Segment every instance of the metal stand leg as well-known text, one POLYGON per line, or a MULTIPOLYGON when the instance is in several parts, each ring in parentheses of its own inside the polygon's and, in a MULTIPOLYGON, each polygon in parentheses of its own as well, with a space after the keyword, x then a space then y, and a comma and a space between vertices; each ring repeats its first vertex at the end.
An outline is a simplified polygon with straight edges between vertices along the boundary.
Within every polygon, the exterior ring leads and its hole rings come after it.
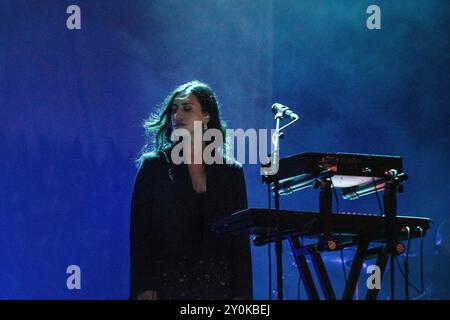
POLYGON ((355 290, 361 271, 366 254, 368 247, 368 241, 364 240, 359 242, 352 265, 347 283, 346 284, 342 298, 344 300, 352 300, 354 295, 355 290))
POLYGON ((313 280, 312 275, 309 269, 304 253, 302 253, 302 247, 299 242, 298 238, 290 236, 289 240, 294 256, 295 261, 297 265, 298 270, 306 291, 309 300, 320 300, 320 298, 313 280))
POLYGON ((386 173, 386 177, 390 180, 385 184, 384 197, 383 196, 384 203, 385 227, 387 242, 387 253, 390 257, 390 276, 391 296, 391 300, 395 300, 394 291, 395 283, 394 279, 395 269, 394 261, 395 257, 398 253, 396 247, 398 241, 397 232, 397 193, 403 191, 403 187, 400 183, 407 180, 408 176, 404 173, 397 174, 397 171, 393 169, 386 173))
POLYGON ((321 256, 320 253, 314 252, 315 253, 311 253, 311 256, 320 284, 326 300, 336 300, 336 297, 333 289, 327 272, 321 256))
POLYGON ((332 197, 331 182, 328 180, 324 180, 320 182, 321 188, 319 196, 319 246, 319 250, 323 250, 327 248, 329 239, 331 241, 331 229, 332 201, 332 197))

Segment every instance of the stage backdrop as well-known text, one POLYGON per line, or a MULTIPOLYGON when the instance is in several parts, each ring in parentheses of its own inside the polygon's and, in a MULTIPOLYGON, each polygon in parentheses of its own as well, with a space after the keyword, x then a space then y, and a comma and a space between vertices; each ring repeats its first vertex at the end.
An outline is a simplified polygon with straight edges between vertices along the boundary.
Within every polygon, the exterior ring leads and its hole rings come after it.
MULTIPOLYGON (((404 157, 405 168, 410 177, 399 199, 399 213, 429 217, 436 220, 425 241, 425 254, 432 255, 437 224, 448 218, 449 172, 446 168, 450 157, 449 125, 450 23, 450 3, 446 1, 321 1, 219 0, 172 1, 2 0, 0 7, 0 299, 127 299, 129 287, 129 212, 132 187, 136 172, 135 160, 145 141, 143 121, 174 87, 187 81, 197 79, 212 85, 223 107, 223 114, 230 128, 272 128, 274 124, 270 106, 275 102, 286 104, 300 115, 300 120, 286 131, 282 144, 282 156, 308 151, 392 154, 404 157), (381 29, 369 29, 367 8, 375 3, 380 9, 381 29), (73 272, 67 267, 77 265, 81 273, 81 288, 69 289, 66 282, 73 272)), ((268 247, 253 247, 254 298, 268 299, 268 247)), ((258 165, 244 165, 250 207, 267 207, 266 187, 261 184, 258 165)), ((306 190, 281 199, 282 208, 297 210, 318 210, 317 190, 306 190)), ((285 295, 289 300, 298 298, 298 278, 292 257, 284 246, 285 295)), ((339 210, 380 213, 375 195, 356 201, 339 201, 339 210)), ((342 292, 344 277, 338 252, 325 255, 336 291, 342 292)), ((345 249, 344 256, 348 268, 353 251, 345 249)), ((412 253, 418 255, 418 241, 413 243, 412 253)), ((388 296, 387 281, 380 298, 388 296)), ((411 281, 417 281, 416 264, 411 281)), ((367 278, 363 272, 362 290, 367 278)), ((306 298, 302 287, 299 297, 306 298)))

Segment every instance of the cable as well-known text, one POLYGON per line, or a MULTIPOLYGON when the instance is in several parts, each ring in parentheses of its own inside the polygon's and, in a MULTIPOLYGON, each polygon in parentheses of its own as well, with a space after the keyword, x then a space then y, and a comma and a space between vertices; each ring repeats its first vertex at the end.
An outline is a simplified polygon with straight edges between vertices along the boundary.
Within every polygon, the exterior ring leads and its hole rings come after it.
POLYGON ((409 261, 408 263, 409 258, 409 254, 411 238, 411 231, 409 226, 406 226, 407 236, 407 240, 406 257, 404 258, 405 284, 405 294, 406 300, 410 300, 409 297, 409 261))
MULTIPOLYGON (((336 201, 336 213, 339 213, 339 199, 337 194, 336 189, 334 185, 332 180, 330 180, 331 182, 332 187, 334 196, 336 201)), ((343 267, 343 272, 345 281, 347 284, 347 277, 346 273, 345 262, 343 254, 343 249, 340 250, 342 269, 343 267)))
POLYGON ((424 291, 424 282, 423 263, 423 243, 424 233, 423 228, 419 226, 419 227, 416 228, 419 229, 421 238, 420 247, 420 264, 421 284, 421 288, 422 294, 424 291))
MULTIPOLYGON (((297 287, 297 300, 300 300, 300 294, 301 282, 302 278, 301 280, 301 274, 299 271, 299 275, 297 287)), ((300 246, 303 246, 303 236, 300 236, 300 246)))
POLYGON ((367 172, 371 173, 373 187, 374 187, 375 192, 378 204, 381 216, 383 216, 384 213, 382 204, 381 203, 380 197, 378 191, 378 189, 375 182, 375 177, 373 172, 371 168, 367 167, 366 170, 367 172))
MULTIPOLYGON (((417 289, 414 285, 409 282, 409 278, 408 280, 408 284, 419 294, 419 297, 424 294, 424 282, 423 263, 423 241, 424 235, 423 228, 417 225, 416 230, 417 228, 420 232, 421 236, 420 255, 420 270, 421 286, 421 290, 417 289)), ((400 266, 399 262, 397 260, 397 264, 400 271, 402 275, 404 275, 403 271, 400 266)))
MULTIPOLYGON (((271 243, 270 239, 271 235, 271 216, 270 214, 268 221, 268 232, 267 230, 268 236, 268 249, 269 269, 269 300, 271 300, 272 296, 272 274, 271 265, 272 267, 271 260, 271 243)), ((267 184, 268 188, 268 209, 271 210, 271 191, 270 184, 267 184)))
MULTIPOLYGON (((423 290, 422 292, 418 289, 417 288, 417 287, 410 282, 408 281, 409 286, 410 286, 419 294, 423 294, 423 290)), ((399 262, 398 261, 397 257, 395 257, 395 260, 397 264, 399 270, 403 277, 405 277, 405 275, 402 269, 401 270, 401 266, 399 262)))

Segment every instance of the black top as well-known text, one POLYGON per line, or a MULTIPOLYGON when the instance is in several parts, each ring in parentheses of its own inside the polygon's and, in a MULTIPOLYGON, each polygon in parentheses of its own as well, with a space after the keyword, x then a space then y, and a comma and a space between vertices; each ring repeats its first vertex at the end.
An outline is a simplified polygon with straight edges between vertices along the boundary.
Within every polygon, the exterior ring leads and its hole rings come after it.
POLYGON ((231 213, 247 208, 246 188, 242 167, 239 163, 206 165, 207 189, 205 193, 198 194, 193 189, 187 165, 175 165, 170 162, 167 152, 147 157, 139 169, 136 179, 132 198, 130 234, 131 288, 130 298, 135 298, 140 293, 146 290, 156 290, 160 299, 209 299, 252 298, 252 275, 250 245, 248 234, 235 235, 214 233, 211 229, 212 224, 231 213))

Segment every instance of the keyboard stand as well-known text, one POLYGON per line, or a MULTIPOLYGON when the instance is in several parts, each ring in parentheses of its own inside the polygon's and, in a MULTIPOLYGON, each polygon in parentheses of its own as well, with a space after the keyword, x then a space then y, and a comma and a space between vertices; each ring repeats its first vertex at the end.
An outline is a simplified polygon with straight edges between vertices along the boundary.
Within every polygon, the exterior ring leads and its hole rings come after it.
MULTIPOLYGON (((336 296, 334 291, 327 271, 320 252, 317 250, 317 245, 302 246, 298 237, 289 235, 288 238, 296 265, 307 295, 309 300, 320 300, 319 293, 313 279, 312 273, 305 257, 309 256, 312 264, 314 268, 325 300, 336 300, 336 296)), ((376 264, 380 269, 381 282, 382 281, 388 258, 385 246, 368 249, 369 241, 362 239, 357 242, 357 248, 350 271, 349 276, 345 284, 345 288, 342 296, 342 300, 353 300, 363 265, 364 260, 376 258, 376 264)), ((376 300, 379 289, 367 289, 366 300, 376 300)))

